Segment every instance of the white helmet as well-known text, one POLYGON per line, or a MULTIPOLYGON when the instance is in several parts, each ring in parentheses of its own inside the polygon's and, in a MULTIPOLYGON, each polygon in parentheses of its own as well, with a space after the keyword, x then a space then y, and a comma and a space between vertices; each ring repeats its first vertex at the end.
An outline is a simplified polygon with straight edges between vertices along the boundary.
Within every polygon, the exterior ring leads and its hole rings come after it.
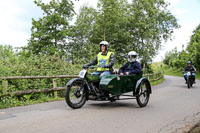
POLYGON ((109 47, 109 43, 106 41, 101 41, 100 43, 100 47, 102 45, 106 45, 104 46, 109 47))
POLYGON ((134 51, 130 51, 128 54, 128 62, 132 62, 136 61, 138 54, 134 51))

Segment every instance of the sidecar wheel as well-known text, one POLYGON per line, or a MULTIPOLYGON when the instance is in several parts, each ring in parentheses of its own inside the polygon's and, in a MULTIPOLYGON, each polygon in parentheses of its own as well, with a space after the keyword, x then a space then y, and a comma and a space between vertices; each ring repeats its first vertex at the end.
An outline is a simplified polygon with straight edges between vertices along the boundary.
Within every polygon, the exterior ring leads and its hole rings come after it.
POLYGON ((65 98, 66 102, 71 108, 76 109, 80 108, 85 104, 86 100, 86 89, 85 89, 83 84, 82 83, 82 82, 75 81, 73 84, 67 87, 66 92, 65 98))
POLYGON ((147 81, 142 81, 139 88, 139 92, 137 96, 136 97, 137 104, 141 107, 145 107, 148 103, 150 96, 150 87, 147 81))

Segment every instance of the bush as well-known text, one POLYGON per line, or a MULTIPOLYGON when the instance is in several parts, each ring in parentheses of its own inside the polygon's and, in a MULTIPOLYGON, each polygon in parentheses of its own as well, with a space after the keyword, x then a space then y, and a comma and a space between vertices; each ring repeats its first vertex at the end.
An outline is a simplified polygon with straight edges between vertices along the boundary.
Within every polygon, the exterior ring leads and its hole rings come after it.
MULTIPOLYGON (((0 55, 0 59, 1 57, 0 64, 0 77, 15 76, 43 76, 64 75, 77 75, 81 69, 81 65, 73 65, 69 62, 66 61, 60 57, 56 55, 51 56, 43 55, 38 56, 30 54, 28 55, 25 51, 21 51, 17 53, 12 51, 14 50, 13 49, 7 46, 2 47, 1 45, 0 49, 0 53, 4 53, 0 55)), ((33 89, 52 88, 52 79, 20 79, 18 80, 9 80, 9 91, 28 90, 33 89)), ((57 79, 57 85, 60 86, 65 86, 69 79, 63 78, 61 79, 57 79)), ((2 78, 0 81, 0 88, 2 88, 2 78)))

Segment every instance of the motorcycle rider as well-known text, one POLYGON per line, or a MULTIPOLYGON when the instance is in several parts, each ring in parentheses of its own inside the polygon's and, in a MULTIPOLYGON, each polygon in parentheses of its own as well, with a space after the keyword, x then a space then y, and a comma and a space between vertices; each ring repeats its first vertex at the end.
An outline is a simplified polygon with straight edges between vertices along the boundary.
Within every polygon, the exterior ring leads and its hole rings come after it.
POLYGON ((101 41, 99 45, 100 45, 100 48, 101 52, 99 53, 98 54, 95 59, 91 62, 85 65, 83 65, 83 68, 86 68, 92 65, 96 65, 100 67, 97 68, 97 71, 92 73, 93 74, 101 75, 100 76, 100 80, 103 76, 108 75, 109 75, 113 72, 113 68, 112 68, 114 64, 114 54, 113 52, 109 52, 108 50, 109 46, 109 43, 106 41, 101 41))
MULTIPOLYGON (((188 60, 187 65, 184 69, 184 71, 191 71, 192 72, 192 76, 194 83, 196 83, 195 80, 195 73, 193 72, 196 72, 196 68, 192 65, 191 66, 191 61, 189 61, 188 60)), ((187 75, 188 74, 184 73, 184 78, 187 84, 187 75)))
POLYGON ((130 51, 128 54, 128 62, 125 64, 120 68, 118 73, 121 75, 125 75, 138 74, 142 72, 142 68, 140 63, 137 61, 136 61, 138 54, 134 51, 130 51))

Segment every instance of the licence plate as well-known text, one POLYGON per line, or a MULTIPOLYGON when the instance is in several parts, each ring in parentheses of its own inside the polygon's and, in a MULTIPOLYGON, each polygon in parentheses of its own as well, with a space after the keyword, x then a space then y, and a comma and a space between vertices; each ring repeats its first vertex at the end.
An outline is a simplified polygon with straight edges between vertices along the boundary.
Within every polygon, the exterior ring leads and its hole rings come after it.
POLYGON ((84 78, 87 71, 85 70, 81 70, 79 74, 80 79, 81 78, 84 78))

